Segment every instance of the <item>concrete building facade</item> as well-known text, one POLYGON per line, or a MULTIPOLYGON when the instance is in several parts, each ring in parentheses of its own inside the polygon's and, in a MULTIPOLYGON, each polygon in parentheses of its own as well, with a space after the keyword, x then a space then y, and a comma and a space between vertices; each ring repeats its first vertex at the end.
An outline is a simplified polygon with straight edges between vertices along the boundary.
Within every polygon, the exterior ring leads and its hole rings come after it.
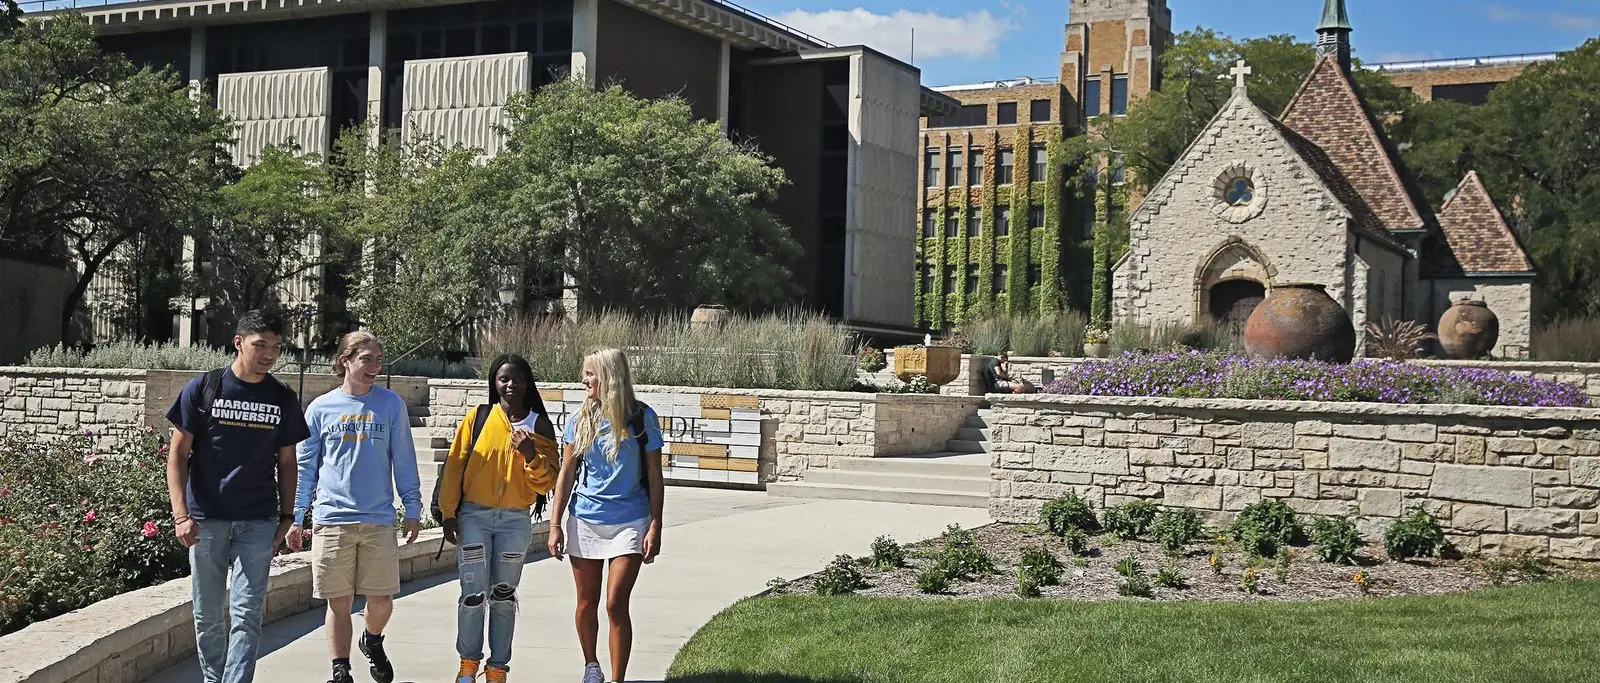
MULTIPOLYGON (((951 115, 923 118, 921 140, 916 315, 917 324, 936 329, 948 328, 990 312, 1041 312, 1087 305, 1090 282, 1089 255, 1095 219, 1093 200, 1078 200, 1068 185, 1058 147, 1065 138, 1085 132, 1088 122, 1104 114, 1125 115, 1131 103, 1160 86, 1162 53, 1172 44, 1172 15, 1164 0, 1071 0, 1057 78, 1028 78, 934 88, 960 102, 960 110, 951 115)), ((1102 181, 1120 184, 1126 179, 1118 161, 1106 158, 1102 181)))
MULTIPOLYGON (((78 11, 95 27, 104 48, 125 53, 137 64, 173 69, 237 122, 236 163, 248 164, 265 146, 295 140, 305 151, 326 153, 341 130, 375 122, 374 141, 426 134, 495 154, 502 145, 494 129, 510 96, 563 78, 579 78, 594 86, 617 82, 639 97, 682 96, 702 120, 719 122, 730 135, 754 141, 790 178, 773 208, 790 227, 805 253, 794 269, 807 306, 868 329, 907 330, 913 325, 915 243, 900 227, 914 220, 918 116, 953 113, 956 101, 921 87, 918 69, 865 47, 838 47, 718 0, 275 0, 266 3, 217 0, 149 0, 107 3, 78 11)), ((318 272, 286 287, 283 303, 316 305, 324 294, 341 288, 334 274, 318 272)), ((179 341, 203 341, 203 300, 177 302, 179 341)), ((530 309, 550 304, 548 291, 524 281, 518 284, 517 305, 530 309)), ((185 251, 189 267, 203 267, 204 245, 185 251)), ((96 329, 96 338, 115 337, 116 330, 96 329)))
POLYGON ((1425 101, 1443 100, 1472 105, 1484 105, 1490 92, 1503 83, 1516 77, 1533 65, 1554 60, 1559 55, 1547 53, 1381 63, 1362 67, 1366 69, 1385 73, 1395 85, 1405 88, 1425 101))

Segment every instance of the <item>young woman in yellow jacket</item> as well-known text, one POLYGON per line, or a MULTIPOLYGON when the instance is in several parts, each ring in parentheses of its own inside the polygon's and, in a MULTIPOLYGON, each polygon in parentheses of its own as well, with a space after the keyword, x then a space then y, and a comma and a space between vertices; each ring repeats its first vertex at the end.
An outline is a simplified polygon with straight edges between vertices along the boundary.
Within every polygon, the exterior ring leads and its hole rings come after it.
POLYGON ((518 355, 505 355, 491 364, 489 416, 474 444, 471 433, 478 408, 463 418, 456 432, 440 485, 439 499, 445 540, 458 546, 459 598, 457 648, 461 661, 457 683, 473 683, 483 656, 486 611, 491 653, 483 674, 490 683, 505 682, 509 668, 517 603, 517 589, 532 538, 530 507, 554 486, 560 462, 552 425, 536 388, 529 363, 518 355))

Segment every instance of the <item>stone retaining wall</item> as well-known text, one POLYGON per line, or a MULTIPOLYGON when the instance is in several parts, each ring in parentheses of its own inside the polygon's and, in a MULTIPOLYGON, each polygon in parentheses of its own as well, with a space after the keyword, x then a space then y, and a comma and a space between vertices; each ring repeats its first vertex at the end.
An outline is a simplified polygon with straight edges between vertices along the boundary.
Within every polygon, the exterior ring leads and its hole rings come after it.
POLYGON ((0 367, 0 437, 12 433, 30 433, 48 435, 70 435, 90 431, 106 441, 135 430, 142 423, 145 407, 145 370, 120 370, 0 367))
MULTIPOLYGON (((137 683, 172 665, 195 656, 195 633, 193 624, 190 579, 180 578, 166 583, 113 597, 0 638, 0 683, 137 683)), ((310 551, 275 559, 263 622, 268 624, 321 606, 322 601, 311 598, 310 551)), ((400 545, 401 578, 404 582, 454 570, 457 557, 451 545, 436 560, 441 530, 426 530, 415 543, 400 545)), ((529 550, 530 556, 544 556, 548 525, 534 524, 535 536, 529 550)))
POLYGON ((1043 502, 1071 491, 1087 496, 1097 507, 1138 499, 1200 509, 1219 521, 1261 498, 1281 498, 1296 510, 1312 514, 1356 516, 1363 533, 1373 540, 1405 509, 1420 503, 1434 511, 1463 552, 1507 553, 1530 550, 1558 558, 1600 560, 1600 409, 1371 404, 1143 398, 1036 396, 993 397, 997 420, 990 511, 995 520, 1033 523, 1043 502))
MULTIPOLYGON (((759 453, 761 482, 798 480, 808 468, 832 468, 837 458, 898 456, 942 451, 980 405, 979 397, 906 394, 885 394, 646 386, 636 386, 636 393, 702 394, 754 398, 763 420, 759 453)), ((431 414, 426 423, 437 430, 453 430, 471 407, 485 400, 486 389, 481 382, 458 380, 433 380, 429 382, 431 414)), ((544 384, 541 391, 582 389, 579 384, 544 384)))

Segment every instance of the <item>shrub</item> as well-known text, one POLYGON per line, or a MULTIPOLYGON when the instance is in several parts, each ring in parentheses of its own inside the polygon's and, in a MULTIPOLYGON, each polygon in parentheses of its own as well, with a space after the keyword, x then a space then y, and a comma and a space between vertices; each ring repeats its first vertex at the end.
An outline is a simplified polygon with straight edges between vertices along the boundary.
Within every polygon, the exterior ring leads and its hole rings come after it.
POLYGON ((879 536, 872 544, 872 551, 871 566, 877 569, 894 569, 904 566, 905 562, 904 549, 889 536, 879 536))
POLYGON ((1303 539, 1303 532, 1293 510, 1279 499, 1264 499, 1248 505, 1240 512, 1231 528, 1232 537, 1241 542, 1246 552, 1258 557, 1274 557, 1280 547, 1298 543, 1303 539))
POLYGON ((1589 362, 1600 362, 1600 317, 1572 318, 1543 326, 1533 331, 1531 342, 1531 354, 1534 359, 1544 361, 1589 362))
POLYGON ((1275 576, 1279 583, 1285 584, 1289 583, 1290 571, 1296 555, 1285 546, 1279 549, 1274 567, 1275 576))
POLYGON ((925 375, 914 375, 909 382, 896 382, 887 387, 880 387, 879 391, 884 393, 907 394, 939 394, 940 387, 930 382, 925 375))
POLYGON ((944 549, 936 561, 936 565, 944 571, 948 578, 956 580, 969 580, 975 577, 989 574, 995 572, 995 564, 991 555, 977 544, 976 538, 972 531, 960 529, 959 525, 952 524, 948 527, 944 537, 944 549))
POLYGON ((1120 595, 1131 597, 1149 597, 1152 591, 1150 582, 1138 560, 1132 556, 1126 556, 1116 564, 1116 572, 1126 579, 1118 583, 1118 591, 1120 595))
POLYGON ((1120 560, 1115 567, 1115 571, 1122 576, 1129 577, 1143 573, 1143 569, 1141 564, 1136 557, 1130 555, 1120 560))
POLYGON ((1088 361, 1042 389, 1045 393, 1108 396, 1174 396, 1178 397, 1361 402, 1404 404, 1446 403, 1554 407, 1588 407, 1591 403, 1585 392, 1574 385, 1496 370, 1363 361, 1343 365, 1323 362, 1279 359, 1269 360, 1194 351, 1131 354, 1112 359, 1088 361))
POLYGON ((1146 535, 1150 532, 1158 512, 1157 506, 1149 501, 1133 501, 1122 505, 1109 507, 1103 512, 1101 525, 1104 530, 1124 539, 1133 539, 1146 535))
POLYGON ((1449 545, 1441 527, 1433 515, 1420 505, 1411 507, 1408 513, 1394 522, 1385 533, 1384 541, 1386 551, 1390 558, 1401 561, 1419 557, 1440 557, 1447 549, 1449 545))
POLYGON ((924 593, 934 594, 944 592, 948 587, 950 578, 944 569, 939 564, 928 567, 918 574, 916 578, 916 586, 918 590, 924 593))
POLYGON ((1354 563, 1355 553, 1366 544, 1361 538, 1353 521, 1342 517, 1324 517, 1316 520, 1313 526, 1312 543, 1321 561, 1348 565, 1354 563))
POLYGON ((1086 532, 1098 531, 1098 524, 1090 504, 1075 493, 1069 493, 1064 497, 1046 502, 1041 509, 1041 524, 1057 537, 1064 537, 1069 529, 1076 528, 1086 532))
POLYGON ((48 440, 16 435, 0 440, 0 635, 113 596, 179 578, 188 574, 187 552, 175 538, 165 478, 165 448, 157 432, 146 429, 99 446, 87 434, 48 440))
POLYGON ((1554 572, 1554 565, 1548 558, 1532 556, 1528 551, 1524 551, 1515 558, 1500 557, 1489 560, 1484 567, 1489 574, 1493 585, 1501 586, 1511 583, 1536 583, 1547 581, 1554 572))
POLYGON ((1197 513, 1193 510, 1185 508, 1163 510, 1156 518, 1153 532, 1157 541, 1167 552, 1175 554, 1182 552, 1187 546, 1199 539, 1204 532, 1203 526, 1197 513))
POLYGON ((1187 586, 1186 580, 1176 562, 1170 561, 1159 570, 1155 582, 1159 586, 1177 589, 1181 589, 1187 586))
POLYGON ((1076 556, 1081 556, 1087 551, 1089 539, 1088 535, 1081 528, 1071 527, 1062 538, 1070 553, 1076 556))
POLYGON ((1041 586, 1053 586, 1059 584, 1064 568, 1060 561, 1051 553, 1043 548, 1030 548, 1023 551, 1019 568, 1019 574, 1029 574, 1037 580, 1037 584, 1041 586))
POLYGON ((859 563, 849 555, 840 555, 822 571, 813 588, 817 595, 828 596, 847 595, 852 594, 868 585, 859 567, 859 563))
POLYGON ((1040 579, 1034 574, 1030 572, 1025 568, 1021 568, 1018 573, 1016 592, 1019 597, 1030 598, 1038 597, 1041 595, 1040 586, 1040 579))
POLYGON ((1254 566, 1251 566, 1246 568, 1241 577, 1241 585, 1245 592, 1254 594, 1259 592, 1260 576, 1260 569, 1254 566))
POLYGON ((859 369, 868 373, 875 373, 884 369, 887 365, 886 355, 880 350, 870 345, 863 348, 859 356, 858 365, 859 369))
POLYGON ((1398 361, 1412 360, 1422 354, 1424 343, 1437 337, 1420 324, 1410 320, 1398 320, 1386 315, 1380 323, 1367 323, 1366 328, 1369 356, 1398 361))

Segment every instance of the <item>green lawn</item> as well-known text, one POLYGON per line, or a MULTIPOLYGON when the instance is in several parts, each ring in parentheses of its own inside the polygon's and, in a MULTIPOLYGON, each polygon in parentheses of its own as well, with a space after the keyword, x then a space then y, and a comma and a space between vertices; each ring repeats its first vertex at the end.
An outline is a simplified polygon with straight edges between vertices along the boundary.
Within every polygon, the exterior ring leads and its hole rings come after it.
POLYGON ((730 608, 701 629, 679 653, 667 679, 681 682, 808 683, 1009 682, 1024 683, 1264 683, 1309 682, 1322 683, 1565 683, 1600 680, 1600 582, 1569 581, 1452 596, 1274 604, 1027 601, 834 598, 799 596, 748 599, 730 608))

